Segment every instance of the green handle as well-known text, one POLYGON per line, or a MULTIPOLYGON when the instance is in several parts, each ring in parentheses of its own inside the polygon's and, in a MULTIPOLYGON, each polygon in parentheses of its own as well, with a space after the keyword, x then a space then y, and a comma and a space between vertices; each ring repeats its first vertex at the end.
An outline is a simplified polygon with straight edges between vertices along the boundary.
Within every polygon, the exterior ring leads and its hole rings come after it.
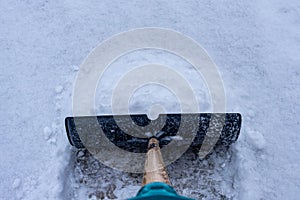
POLYGON ((137 196, 129 199, 127 200, 193 200, 193 199, 178 195, 174 189, 170 186, 164 183, 160 182, 154 182, 150 183, 141 188, 137 194, 137 196))

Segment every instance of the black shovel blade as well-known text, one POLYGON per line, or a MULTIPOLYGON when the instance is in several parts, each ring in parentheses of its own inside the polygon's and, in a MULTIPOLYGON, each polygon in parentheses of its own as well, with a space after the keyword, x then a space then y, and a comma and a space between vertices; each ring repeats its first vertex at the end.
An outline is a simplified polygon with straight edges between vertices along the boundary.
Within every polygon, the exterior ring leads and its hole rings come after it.
POLYGON ((66 117, 65 124, 67 134, 70 144, 78 148, 83 148, 90 145, 111 145, 111 142, 118 147, 131 152, 142 153, 147 152, 148 139, 153 136, 158 138, 160 143, 161 149, 175 139, 181 141, 177 144, 190 142, 190 148, 199 149, 205 140, 207 141, 212 140, 215 146, 221 145, 228 147, 237 140, 240 132, 242 119, 241 114, 237 113, 177 113, 173 114, 160 114, 157 119, 153 120, 149 119, 146 114, 114 115, 86 116, 66 117))

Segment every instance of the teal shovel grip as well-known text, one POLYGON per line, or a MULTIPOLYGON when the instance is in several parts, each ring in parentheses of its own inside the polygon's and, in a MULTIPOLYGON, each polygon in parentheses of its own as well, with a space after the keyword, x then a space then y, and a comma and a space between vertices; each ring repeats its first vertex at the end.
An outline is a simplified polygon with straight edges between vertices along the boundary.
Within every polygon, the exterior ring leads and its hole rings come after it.
POLYGON ((164 183, 160 182, 152 182, 154 183, 150 183, 141 188, 135 197, 128 199, 129 200, 193 200, 193 199, 178 195, 174 189, 170 186, 164 183))

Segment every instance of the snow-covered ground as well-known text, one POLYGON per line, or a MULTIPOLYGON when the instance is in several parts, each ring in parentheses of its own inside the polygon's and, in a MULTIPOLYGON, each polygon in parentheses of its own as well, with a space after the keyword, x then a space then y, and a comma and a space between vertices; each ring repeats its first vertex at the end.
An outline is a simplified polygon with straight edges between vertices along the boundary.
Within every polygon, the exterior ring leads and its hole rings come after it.
MULTIPOLYGON (((220 159, 208 158, 205 162, 192 161, 195 165, 187 163, 185 167, 193 168, 184 184, 198 182, 197 192, 175 184, 179 194, 208 198, 257 199, 299 199, 300 183, 300 137, 299 133, 300 91, 300 2, 296 0, 282 1, 238 1, 234 0, 210 1, 121 1, 45 1, 26 0, 28 1, 0 1, 0 112, 0 151, 0 199, 55 199, 86 198, 88 193, 74 174, 79 173, 85 167, 74 162, 82 156, 82 152, 75 153, 68 143, 64 128, 64 117, 72 114, 72 96, 73 86, 79 66, 91 50, 104 40, 113 35, 130 29, 144 27, 162 27, 176 30, 194 39, 204 47, 217 65, 222 77, 226 93, 227 111, 243 113, 243 128, 238 142, 233 146, 228 155, 220 155, 230 159, 225 159, 224 163, 219 163, 220 159), (210 160, 221 166, 210 169, 210 160), (201 177, 212 189, 207 189, 201 182, 201 177), (211 196, 207 193, 215 191, 223 195, 211 196)), ((121 174, 122 179, 117 179, 119 172, 108 171, 103 165, 106 174, 110 173, 116 185, 115 194, 120 199, 134 195, 139 187, 139 175, 121 174), (132 185, 120 189, 122 182, 129 181, 132 185)), ((142 59, 141 54, 123 59, 125 64, 138 64, 138 59, 144 62, 162 62, 180 67, 180 61, 174 61, 172 56, 148 50, 142 59)), ((132 110, 142 111, 149 102, 138 96, 133 102, 132 110)), ((168 169, 172 180, 182 180, 173 172, 181 169, 174 162, 168 169)), ((109 113, 109 105, 102 102, 97 112, 109 113)), ((207 94, 201 90, 197 91, 200 99, 208 99, 207 94)), ((190 74, 191 68, 182 63, 183 73, 190 74)), ((169 93, 162 92, 164 99, 172 99, 169 93)), ((103 78, 114 79, 114 72, 103 78)), ((115 66, 122 65, 122 59, 116 62, 115 66)), ((140 93, 150 96, 147 89, 140 93)), ((99 101, 107 99, 110 95, 104 96, 99 101)), ((154 95, 157 100, 162 95, 154 95)), ((110 92, 104 88, 100 90, 110 92)))

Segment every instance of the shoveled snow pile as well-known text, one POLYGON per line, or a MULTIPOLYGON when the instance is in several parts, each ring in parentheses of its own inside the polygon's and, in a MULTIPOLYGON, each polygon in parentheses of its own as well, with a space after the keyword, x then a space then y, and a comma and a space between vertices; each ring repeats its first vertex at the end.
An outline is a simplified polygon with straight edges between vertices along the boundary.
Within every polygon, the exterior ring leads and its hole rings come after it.
MULTIPOLYGON (((2 180, 0 186, 0 199, 89 199, 114 198, 123 199, 135 195, 140 187, 141 174, 130 174, 111 169, 98 162, 86 151, 73 149, 68 143, 64 128, 64 118, 72 114, 72 100, 73 88, 80 65, 89 52, 101 42, 113 35, 133 28, 150 27, 163 27, 176 30, 192 38, 204 47, 216 64, 222 77, 226 93, 227 112, 241 112, 243 119, 242 129, 239 141, 227 151, 212 154, 203 160, 199 160, 191 153, 186 154, 167 168, 172 182, 177 193, 199 199, 298 199, 300 188, 300 149, 299 145, 300 79, 300 2, 295 0, 285 1, 256 1, 252 2, 240 1, 150 1, 128 2, 94 1, 90 2, 27 0, 29 1, 0 1, 0 64, 1 68, 0 79, 0 136, 0 176, 2 180)), ((110 100, 112 86, 126 70, 130 70, 130 66, 139 66, 150 63, 159 63, 173 67, 186 77, 193 87, 200 102, 200 109, 204 112, 211 112, 210 95, 201 76, 196 76, 191 66, 179 57, 162 51, 144 50, 122 57, 114 62, 98 84, 96 104, 98 114, 111 113, 110 100)), ((180 107, 172 93, 156 85, 142 88, 135 94, 129 104, 129 110, 133 112, 147 112, 153 104, 162 104, 167 111, 178 111, 180 107)))

